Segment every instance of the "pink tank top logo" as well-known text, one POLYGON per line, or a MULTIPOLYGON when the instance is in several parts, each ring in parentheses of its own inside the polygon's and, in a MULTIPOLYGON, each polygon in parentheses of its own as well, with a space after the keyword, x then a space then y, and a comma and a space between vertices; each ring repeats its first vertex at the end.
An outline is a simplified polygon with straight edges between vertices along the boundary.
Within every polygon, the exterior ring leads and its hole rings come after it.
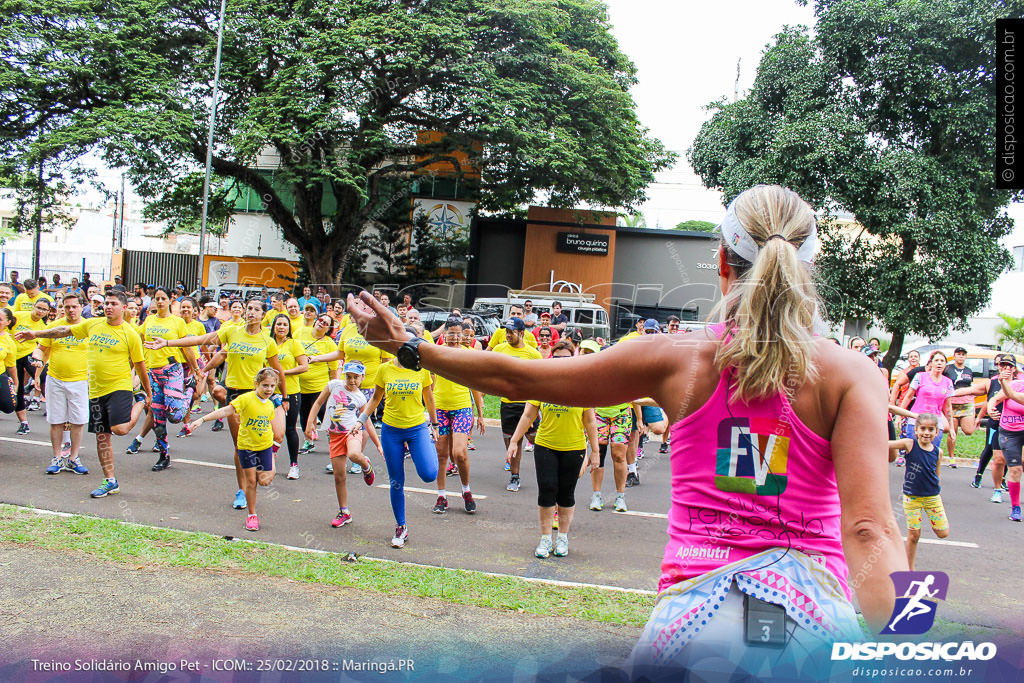
POLYGON ((718 426, 718 442, 715 472, 715 486, 719 491, 762 495, 780 495, 785 491, 787 482, 786 472, 791 430, 789 424, 781 419, 755 418, 723 419, 718 426))

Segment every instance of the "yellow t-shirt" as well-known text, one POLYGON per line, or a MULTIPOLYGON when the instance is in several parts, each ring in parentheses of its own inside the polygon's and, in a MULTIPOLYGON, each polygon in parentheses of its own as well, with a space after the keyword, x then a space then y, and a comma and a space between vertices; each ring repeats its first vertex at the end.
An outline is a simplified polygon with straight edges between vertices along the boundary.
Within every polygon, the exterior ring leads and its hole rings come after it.
POLYGON ((619 341, 620 342, 628 341, 628 340, 642 336, 641 333, 637 332, 635 330, 623 336, 619 341))
POLYGON ((446 378, 438 374, 433 374, 434 384, 433 390, 436 410, 454 411, 473 407, 473 398, 471 390, 467 387, 446 378))
POLYGON ((0 335, 0 357, 3 367, 16 367, 17 355, 17 344, 7 331, 0 335))
POLYGON ((229 327, 226 331, 223 325, 218 333, 222 348, 227 353, 227 373, 224 386, 231 389, 247 389, 253 386, 256 374, 266 365, 267 358, 278 355, 277 343, 263 331, 255 335, 248 334, 245 327, 229 327))
POLYGON ((275 406, 270 399, 261 399, 255 391, 249 391, 237 397, 230 403, 239 415, 240 421, 238 432, 237 446, 239 450, 261 451, 273 447, 273 433, 271 421, 274 416, 275 406))
MULTIPOLYGON (((39 346, 50 348, 50 356, 48 364, 48 375, 63 382, 71 382, 87 380, 88 374, 87 370, 88 362, 88 342, 71 335, 62 338, 56 339, 43 338, 39 340, 39 346)), ((66 318, 59 318, 49 327, 58 327, 68 325, 66 318)))
MULTIPOLYGON (((208 333, 202 322, 196 319, 186 323, 186 329, 188 336, 204 336, 208 333)), ((198 360, 201 356, 201 352, 197 344, 186 348, 191 348, 194 357, 198 360)), ((184 364, 184 357, 182 361, 184 364)))
POLYGON ((38 300, 42 298, 48 300, 51 304, 55 303, 53 298, 40 290, 35 297, 30 297, 24 293, 19 293, 10 305, 12 312, 20 312, 31 311, 38 300))
MULTIPOLYGON (((44 317, 34 321, 31 317, 32 313, 31 309, 24 311, 14 311, 15 323, 9 330, 12 335, 18 332, 28 330, 38 331, 46 329, 48 324, 44 317)), ((17 346, 17 357, 19 359, 28 355, 36 348, 37 340, 29 340, 24 342, 15 342, 17 346)))
MULTIPOLYGON (((522 347, 517 348, 512 346, 507 343, 503 343, 493 349, 494 352, 525 359, 542 359, 540 352, 535 348, 524 344, 522 347)), ((502 396, 501 403, 526 403, 522 401, 510 401, 502 396)), ((527 334, 526 337, 533 338, 533 334, 527 334)))
MULTIPOLYGON (((279 311, 271 307, 264 315, 262 322, 262 326, 265 328, 269 328, 277 316, 282 314, 288 316, 287 311, 283 310, 279 311)), ((292 333, 295 334, 294 324, 292 333)))
MULTIPOLYGON (((325 362, 310 362, 308 371, 299 375, 299 384, 301 393, 305 394, 321 392, 330 380, 330 374, 338 369, 338 360, 325 362)), ((303 333, 298 337, 298 341, 302 346, 307 356, 321 355, 333 352, 337 349, 336 344, 326 335, 315 341, 311 332, 303 333)))
POLYGON ((541 423, 535 439, 536 444, 553 450, 564 451, 574 451, 585 450, 587 442, 583 422, 583 413, 588 408, 563 406, 531 400, 527 402, 538 407, 541 418, 541 423))
MULTIPOLYGON (((170 314, 162 318, 155 314, 147 316, 142 326, 142 336, 144 341, 152 341, 157 338, 173 340, 188 336, 184 320, 178 316, 170 314)), ((144 352, 147 369, 156 369, 164 367, 172 361, 182 361, 184 357, 177 347, 166 347, 156 350, 145 348, 144 352)))
POLYGON ((383 422, 392 427, 404 429, 422 424, 425 420, 422 393, 424 386, 430 386, 431 380, 429 371, 423 369, 416 371, 399 367, 391 363, 386 363, 376 372, 375 385, 385 389, 386 401, 383 422))
POLYGON ((338 349, 342 351, 345 361, 360 361, 365 367, 365 376, 361 385, 362 389, 374 388, 376 375, 381 365, 394 356, 371 345, 360 335, 355 325, 350 325, 344 329, 338 344, 338 349))
POLYGON ((300 314, 300 315, 294 317, 288 316, 291 324, 291 330, 293 337, 301 330, 304 329, 312 330, 312 325, 306 325, 304 316, 300 314))
MULTIPOLYGON (((300 342, 293 338, 288 338, 284 344, 278 344, 278 358, 283 370, 287 371, 298 366, 297 358, 307 353, 300 342)), ((286 390, 290 396, 300 393, 300 375, 285 375, 286 390)))
POLYGON ((88 339, 88 350, 87 354, 89 387, 89 398, 97 398, 120 390, 133 391, 132 372, 133 364, 144 360, 142 341, 137 332, 129 324, 111 326, 105 318, 87 319, 71 327, 72 334, 78 339, 88 339))
MULTIPOLYGON (((488 348, 493 350, 498 346, 507 342, 507 333, 505 327, 499 327, 491 337, 488 343, 488 348)), ((537 346, 537 340, 535 336, 528 332, 524 332, 523 338, 526 345, 536 348, 537 346)))

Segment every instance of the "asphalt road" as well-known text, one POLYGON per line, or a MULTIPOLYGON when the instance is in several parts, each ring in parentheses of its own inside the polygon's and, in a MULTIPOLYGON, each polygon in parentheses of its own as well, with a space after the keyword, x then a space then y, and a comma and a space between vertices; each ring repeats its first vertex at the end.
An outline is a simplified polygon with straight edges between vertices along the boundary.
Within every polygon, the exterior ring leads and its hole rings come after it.
MULTIPOLYGON (((394 527, 383 460, 370 445, 367 449, 379 476, 373 488, 367 488, 358 474, 348 477, 349 501, 354 523, 337 530, 329 525, 337 509, 332 478, 322 470, 327 461, 325 440, 313 454, 300 456, 301 478, 290 482, 281 472, 269 488, 259 490, 257 502, 262 528, 257 534, 244 531, 244 512, 231 509, 235 486, 229 432, 211 433, 208 425, 191 438, 171 438, 172 468, 154 474, 151 436, 136 457, 123 454, 130 438, 115 438, 115 461, 121 493, 94 501, 88 494, 101 480, 93 437, 85 435, 83 461, 92 471, 89 476, 43 474, 50 457, 45 419, 42 413, 30 413, 33 432, 24 437, 14 437, 15 421, 0 421, 0 502, 121 519, 132 522, 262 540, 282 544, 435 565, 542 578, 651 590, 655 589, 664 542, 669 493, 669 460, 652 449, 640 465, 641 486, 627 489, 628 514, 611 512, 614 488, 609 468, 604 485, 606 509, 600 513, 587 510, 590 492, 589 475, 579 482, 569 557, 540 560, 532 555, 539 535, 533 462, 525 458, 520 492, 506 492, 503 449, 498 428, 490 428, 485 436, 475 438, 478 449, 470 453, 473 490, 479 505, 477 515, 465 514, 459 497, 451 496, 448 514, 433 515, 436 485, 419 481, 410 462, 406 461, 407 510, 410 538, 404 550, 389 547, 394 527)), ((952 529, 948 539, 938 542, 928 529, 918 550, 917 568, 946 571, 951 579, 948 601, 939 612, 943 619, 1024 634, 1024 614, 1015 581, 1024 552, 1024 525, 1009 522, 1009 504, 992 505, 990 476, 981 490, 969 488, 973 467, 942 470, 943 498, 952 529)), ((891 468, 890 494, 902 528, 903 524, 899 495, 904 469, 891 468)), ((449 482, 449 490, 459 490, 457 479, 449 482)), ((279 468, 288 460, 279 456, 279 468)))

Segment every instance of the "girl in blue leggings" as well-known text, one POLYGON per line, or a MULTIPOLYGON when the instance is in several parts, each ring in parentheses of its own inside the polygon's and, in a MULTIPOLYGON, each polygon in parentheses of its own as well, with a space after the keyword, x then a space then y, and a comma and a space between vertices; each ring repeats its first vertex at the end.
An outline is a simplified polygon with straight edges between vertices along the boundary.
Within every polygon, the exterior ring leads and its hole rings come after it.
POLYGON ((363 425, 374 412, 381 400, 386 399, 380 439, 390 481, 390 498, 396 522, 396 530, 391 542, 394 548, 403 548, 408 537, 405 509, 404 487, 405 479, 404 458, 407 445, 418 476, 425 482, 437 481, 438 461, 435 445, 437 424, 427 417, 436 415, 430 373, 426 370, 415 371, 401 367, 396 360, 380 366, 376 376, 374 393, 371 401, 364 406, 358 419, 363 425))

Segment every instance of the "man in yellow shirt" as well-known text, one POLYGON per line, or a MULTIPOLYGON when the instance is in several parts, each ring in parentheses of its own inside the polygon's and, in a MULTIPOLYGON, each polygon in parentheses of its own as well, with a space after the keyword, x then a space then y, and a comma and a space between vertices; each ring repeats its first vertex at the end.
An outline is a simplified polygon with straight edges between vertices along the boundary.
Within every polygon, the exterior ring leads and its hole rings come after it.
MULTIPOLYGON (((527 334, 524 322, 520 316, 512 316, 502 329, 506 334, 507 342, 494 347, 494 352, 525 359, 542 359, 541 355, 537 349, 529 346, 524 342, 524 336, 535 340, 532 334, 527 334)), ((510 442, 525 408, 525 401, 512 402, 502 396, 500 407, 500 413, 503 437, 506 449, 509 449, 510 442)), ((511 492, 517 492, 520 487, 519 469, 522 456, 522 439, 520 438, 515 448, 515 455, 510 461, 510 481, 505 489, 511 492)), ((531 440, 537 431, 537 422, 524 435, 531 440)))
MULTIPOLYGON (((491 337, 488 343, 486 350, 494 350, 498 346, 507 341, 506 331, 505 327, 500 327, 491 337)), ((517 318, 522 320, 523 314, 523 308, 518 305, 510 306, 509 320, 517 318)), ((537 346, 537 339, 531 334, 525 336, 525 343, 534 348, 537 346)))
POLYGON ((38 361, 32 357, 32 353, 36 346, 31 340, 21 341, 17 334, 21 332, 46 329, 47 323, 47 317, 50 311, 50 300, 37 298, 34 305, 28 311, 18 311, 14 313, 15 322, 10 332, 17 342, 16 354, 17 362, 16 367, 18 382, 15 407, 20 424, 16 434, 20 435, 30 433, 26 410, 39 410, 38 400, 33 397, 30 404, 26 405, 25 394, 27 390, 28 380, 35 377, 38 361))
POLYGON ((88 340, 87 360, 89 392, 89 432, 96 434, 98 457, 105 477, 101 486, 91 493, 92 498, 100 498, 120 491, 114 471, 113 454, 110 435, 125 436, 131 431, 144 411, 150 408, 152 396, 147 369, 144 361, 142 343, 138 333, 123 319, 127 298, 123 292, 111 291, 106 296, 104 303, 104 318, 82 320, 74 325, 63 325, 40 331, 26 330, 15 334, 16 341, 23 342, 35 339, 58 339, 72 335, 77 339, 88 340), (138 375, 143 391, 133 395, 132 367, 138 375))
MULTIPOLYGON (((87 375, 88 349, 87 341, 69 335, 58 339, 40 338, 38 352, 43 363, 49 363, 46 381, 46 418, 50 428, 50 439, 54 458, 46 470, 46 474, 57 474, 64 470, 82 475, 89 474, 88 470, 81 462, 79 455, 84 426, 88 420, 89 392, 87 375)), ((51 327, 73 326, 81 322, 82 301, 78 294, 68 294, 63 301, 64 317, 55 321, 51 327)))
POLYGON ((37 280, 27 278, 24 282, 25 292, 18 295, 14 300, 12 307, 13 312, 26 311, 31 311, 38 300, 45 299, 52 305, 54 302, 52 297, 39 289, 37 280))
POLYGON ((281 292, 275 292, 271 297, 271 308, 266 311, 262 319, 262 327, 269 328, 272 324, 277 315, 282 314, 288 315, 285 304, 287 298, 285 294, 281 292))

